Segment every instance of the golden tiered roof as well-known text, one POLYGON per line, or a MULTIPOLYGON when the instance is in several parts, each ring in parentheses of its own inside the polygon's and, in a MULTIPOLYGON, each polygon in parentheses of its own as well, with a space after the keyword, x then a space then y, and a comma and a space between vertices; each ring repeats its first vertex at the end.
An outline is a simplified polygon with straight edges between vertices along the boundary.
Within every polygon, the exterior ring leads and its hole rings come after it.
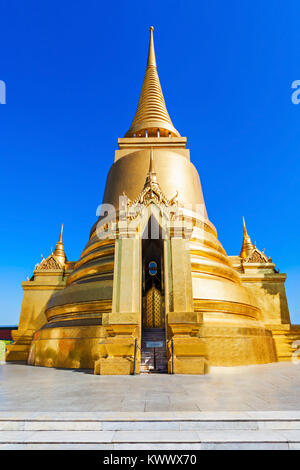
POLYGON ((139 137, 152 136, 168 136, 169 134, 173 137, 180 137, 179 133, 174 127, 168 113, 163 95, 157 70, 153 37, 153 32, 154 28, 151 25, 150 30, 150 39, 147 66, 137 110, 130 128, 125 135, 125 137, 131 137, 135 136, 139 137))

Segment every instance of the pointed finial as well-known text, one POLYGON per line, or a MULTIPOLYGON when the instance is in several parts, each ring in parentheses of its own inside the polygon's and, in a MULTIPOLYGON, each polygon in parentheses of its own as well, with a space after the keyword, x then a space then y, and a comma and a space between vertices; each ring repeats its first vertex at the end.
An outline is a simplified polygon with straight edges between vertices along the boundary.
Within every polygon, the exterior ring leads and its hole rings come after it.
POLYGON ((66 259, 63 242, 63 225, 62 223, 59 239, 56 245, 56 247, 54 253, 53 253, 58 260, 63 266, 65 263, 66 259))
POLYGON ((154 162, 153 149, 151 146, 150 151, 150 155, 149 172, 150 177, 151 175, 152 180, 155 180, 156 182, 156 173, 154 167, 154 162))
POLYGON ((156 67, 156 60, 154 48, 154 42, 153 35, 154 27, 152 26, 151 25, 149 29, 150 33, 150 38, 148 54, 147 67, 156 67))
POLYGON ((150 147, 150 157, 148 174, 147 175, 145 185, 146 186, 151 182, 157 183, 157 178, 156 173, 154 167, 153 149, 154 148, 150 147))
POLYGON ((60 243, 63 243, 63 223, 61 226, 61 230, 59 240, 60 243))
POLYGON ((254 248, 250 238, 247 232, 244 216, 243 219, 243 223, 244 233, 242 249, 241 248, 240 257, 243 257, 241 258, 246 259, 252 252, 254 248))
POLYGON ((153 149, 154 148, 150 147, 150 162, 149 169, 149 173, 152 173, 153 171, 153 149))
POLYGON ((150 26, 150 36, 148 54, 147 65, 142 89, 139 100, 138 107, 130 128, 124 137, 131 137, 135 136, 140 137, 144 137, 147 129, 147 136, 152 137, 157 137, 157 133, 158 129, 161 137, 167 137, 169 133, 173 136, 180 137, 179 133, 174 127, 167 110, 162 91, 157 71, 153 34, 154 26, 150 26))

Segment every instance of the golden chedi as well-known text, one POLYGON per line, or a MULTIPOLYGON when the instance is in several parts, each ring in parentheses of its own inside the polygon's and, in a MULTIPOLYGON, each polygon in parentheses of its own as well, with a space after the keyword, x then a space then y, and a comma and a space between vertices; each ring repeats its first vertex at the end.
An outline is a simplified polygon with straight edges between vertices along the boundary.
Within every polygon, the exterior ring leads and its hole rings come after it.
POLYGON ((23 360, 33 365, 70 368, 91 368, 97 374, 127 374, 143 372, 159 372, 201 374, 208 372, 209 365, 228 366, 265 363, 292 359, 292 342, 300 336, 300 327, 291 325, 284 287, 285 275, 276 271, 271 259, 253 245, 244 224, 244 237, 240 256, 227 256, 217 236, 217 231, 208 218, 198 173, 191 161, 186 138, 181 136, 172 123, 166 107, 157 71, 153 39, 153 29, 151 26, 147 67, 137 110, 132 123, 124 138, 119 139, 114 162, 108 174, 104 196, 98 220, 92 228, 88 242, 78 262, 67 262, 61 235, 55 250, 35 268, 33 278, 23 283, 24 295, 18 331, 14 331, 14 341, 7 353, 7 361, 23 360))

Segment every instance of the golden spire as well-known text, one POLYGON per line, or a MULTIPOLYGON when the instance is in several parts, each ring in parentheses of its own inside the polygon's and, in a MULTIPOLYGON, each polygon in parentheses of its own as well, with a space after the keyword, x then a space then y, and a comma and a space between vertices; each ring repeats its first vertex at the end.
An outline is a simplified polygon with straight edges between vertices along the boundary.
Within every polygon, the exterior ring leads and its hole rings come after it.
POLYGON ((61 227, 60 235, 59 239, 56 245, 56 247, 54 253, 53 253, 60 263, 63 265, 65 264, 66 259, 63 242, 63 223, 61 227))
POLYGON ((244 217, 243 216, 243 221, 244 233, 242 249, 241 248, 240 257, 243 257, 241 258, 246 259, 253 251, 254 247, 251 241, 250 237, 247 232, 245 221, 244 217))
POLYGON ((143 137, 147 136, 151 137, 155 136, 180 136, 179 132, 174 127, 168 113, 162 91, 157 71, 153 37, 153 25, 150 28, 150 39, 147 66, 137 110, 130 128, 124 137, 129 137, 138 136, 143 137))

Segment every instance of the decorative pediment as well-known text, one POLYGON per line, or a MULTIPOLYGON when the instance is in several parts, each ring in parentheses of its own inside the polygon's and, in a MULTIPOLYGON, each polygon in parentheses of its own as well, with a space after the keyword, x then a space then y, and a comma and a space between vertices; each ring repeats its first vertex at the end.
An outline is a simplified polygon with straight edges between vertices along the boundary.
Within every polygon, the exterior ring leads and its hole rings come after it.
POLYGON ((135 200, 131 201, 124 192, 124 196, 127 197, 127 210, 129 219, 133 219, 137 217, 142 214, 143 210, 151 204, 154 204, 160 208, 162 212, 170 214, 174 209, 178 207, 177 192, 171 199, 167 199, 157 182, 149 181, 135 200))
POLYGON ((41 263, 36 265, 35 268, 36 271, 59 271, 63 270, 63 267, 57 259, 53 253, 46 258, 47 259, 43 258, 41 262, 41 263))
POLYGON ((123 207, 126 213, 127 220, 132 221, 143 216, 150 205, 154 205, 160 210, 162 215, 168 219, 174 220, 178 212, 178 207, 179 203, 177 199, 178 192, 170 199, 167 198, 163 192, 158 182, 156 173, 154 168, 153 151, 151 147, 150 152, 150 159, 149 168, 144 186, 140 193, 133 201, 129 199, 127 195, 123 192, 124 199, 125 199, 123 207))
POLYGON ((177 212, 178 202, 177 198, 178 192, 170 199, 167 198, 163 192, 158 182, 156 173, 154 169, 153 156, 153 152, 151 147, 150 154, 150 162, 149 169, 143 189, 136 199, 132 201, 123 192, 123 194, 126 199, 126 206, 127 218, 130 220, 136 219, 137 217, 142 215, 145 209, 152 204, 154 204, 161 209, 162 212, 169 218, 173 216, 177 212))
POLYGON ((267 263, 271 262, 264 253, 259 250, 257 249, 259 248, 254 247, 252 253, 246 258, 244 262, 247 263, 267 263))
POLYGON ((129 207, 133 207, 141 204, 147 206, 152 203, 154 203, 158 205, 162 204, 166 206, 170 206, 176 204, 176 200, 178 193, 176 193, 172 199, 168 200, 162 191, 158 183, 157 182, 149 181, 144 187, 139 195, 134 201, 130 201, 128 204, 129 207))

